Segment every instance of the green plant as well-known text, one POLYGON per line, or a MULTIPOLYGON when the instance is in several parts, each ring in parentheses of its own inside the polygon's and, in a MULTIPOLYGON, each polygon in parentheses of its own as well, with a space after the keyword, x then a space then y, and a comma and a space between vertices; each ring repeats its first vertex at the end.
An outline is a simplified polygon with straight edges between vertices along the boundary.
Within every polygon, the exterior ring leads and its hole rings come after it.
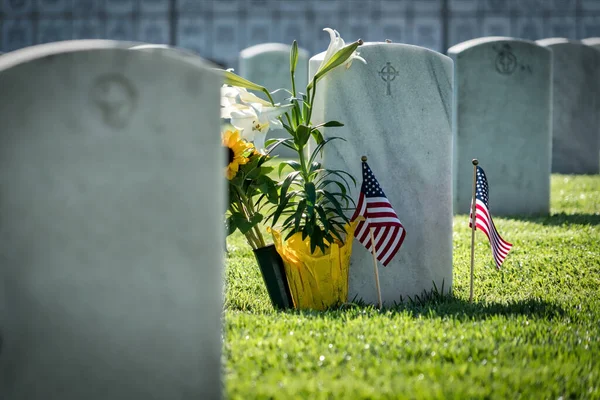
POLYGON ((252 144, 241 138, 238 131, 225 130, 222 134, 222 141, 229 158, 225 171, 228 181, 228 209, 226 213, 226 224, 228 236, 238 230, 245 236, 249 245, 254 249, 267 246, 259 226, 264 218, 262 210, 268 204, 276 205, 278 201, 277 184, 269 175, 275 167, 265 165, 270 158, 268 154, 257 151, 252 144))
POLYGON ((331 41, 323 61, 306 89, 305 93, 297 92, 295 74, 298 61, 298 44, 294 40, 290 53, 290 66, 291 88, 288 104, 283 106, 274 103, 270 92, 264 87, 240 77, 230 71, 224 71, 226 84, 236 89, 236 103, 229 114, 232 124, 252 133, 253 137, 274 123, 274 117, 291 136, 286 138, 267 141, 268 152, 281 145, 294 150, 299 159, 283 161, 279 167, 280 174, 286 165, 292 169, 279 184, 279 192, 277 206, 269 215, 273 227, 282 220, 281 227, 286 240, 296 233, 301 233, 303 240, 309 237, 311 253, 318 247, 323 252, 334 240, 344 243, 346 230, 345 226, 349 221, 346 212, 354 202, 349 195, 349 182, 357 183, 347 171, 326 169, 317 159, 324 147, 334 140, 344 140, 338 137, 324 138, 320 129, 326 127, 342 127, 342 122, 331 121, 313 126, 311 122, 318 81, 331 71, 344 64, 349 65, 353 59, 364 60, 358 56, 357 49, 362 43, 361 39, 346 46, 337 32, 326 28, 330 35, 331 41), (265 112, 265 104, 248 94, 245 89, 263 92, 271 102, 266 104, 269 111, 265 112), (317 146, 309 153, 306 151, 311 136, 317 146))

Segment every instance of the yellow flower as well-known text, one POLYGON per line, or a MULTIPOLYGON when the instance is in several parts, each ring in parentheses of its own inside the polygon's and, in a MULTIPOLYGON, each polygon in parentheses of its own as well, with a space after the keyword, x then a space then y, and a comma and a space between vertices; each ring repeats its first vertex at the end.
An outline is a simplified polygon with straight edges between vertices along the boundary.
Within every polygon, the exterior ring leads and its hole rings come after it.
POLYGON ((240 137, 239 131, 232 131, 228 130, 222 133, 222 143, 226 151, 228 160, 227 161, 227 166, 225 169, 226 175, 229 180, 233 179, 239 170, 239 166, 247 163, 250 160, 245 156, 246 150, 253 148, 252 144, 247 142, 240 137))

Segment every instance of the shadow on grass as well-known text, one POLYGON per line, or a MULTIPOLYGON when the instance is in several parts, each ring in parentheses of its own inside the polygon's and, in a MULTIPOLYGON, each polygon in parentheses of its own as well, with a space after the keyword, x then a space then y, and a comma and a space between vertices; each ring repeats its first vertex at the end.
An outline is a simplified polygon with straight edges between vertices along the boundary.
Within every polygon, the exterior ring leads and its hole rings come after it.
POLYGON ((505 216, 504 219, 535 223, 538 224, 552 226, 571 225, 575 224, 580 225, 600 225, 600 214, 575 213, 575 214, 556 213, 548 216, 505 216))
POLYGON ((430 292, 425 292, 420 296, 404 299, 392 306, 384 306, 381 311, 359 299, 325 311, 287 311, 287 313, 302 315, 306 317, 325 318, 347 318, 353 315, 363 315, 367 312, 380 313, 386 315, 402 314, 406 313, 415 318, 439 318, 450 317, 457 320, 484 320, 498 316, 524 316, 532 318, 541 318, 549 320, 566 316, 567 312, 559 305, 533 298, 502 303, 469 301, 441 291, 435 288, 430 292))
MULTIPOLYGON (((530 222, 543 225, 551 226, 572 225, 600 225, 600 214, 578 213, 571 214, 561 213, 556 213, 549 215, 512 215, 498 216, 497 219, 502 219, 526 222, 530 222)), ((466 214, 458 214, 454 216, 466 217, 466 214)))

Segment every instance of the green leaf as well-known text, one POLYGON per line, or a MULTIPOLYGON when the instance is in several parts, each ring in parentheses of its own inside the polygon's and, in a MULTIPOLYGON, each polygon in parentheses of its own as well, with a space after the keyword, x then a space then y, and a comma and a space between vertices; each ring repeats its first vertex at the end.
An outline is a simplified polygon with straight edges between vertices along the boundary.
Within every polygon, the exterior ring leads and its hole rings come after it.
POLYGON ((303 94, 302 96, 302 100, 303 106, 302 105, 303 115, 307 116, 310 108, 309 100, 307 95, 303 94))
POLYGON ((234 220, 232 216, 228 216, 225 221, 226 229, 226 236, 230 236, 232 234, 236 231, 237 227, 234 220))
POLYGON ((276 168, 272 166, 268 166, 266 167, 260 167, 260 172, 262 176, 267 175, 271 173, 271 172, 276 168))
POLYGON ((285 130, 294 138, 295 138, 296 133, 294 129, 290 126, 281 120, 282 125, 285 130))
POLYGON ((294 171, 298 171, 302 168, 299 162, 292 160, 287 160, 280 163, 278 169, 278 175, 281 176, 282 170, 287 166, 291 167, 294 171))
MULTIPOLYGON (((293 147, 293 142, 291 138, 284 138, 280 139, 270 139, 266 142, 267 150, 266 148, 267 154, 269 154, 280 145, 283 145, 295 151, 296 150, 294 146, 293 147)), ((273 158, 275 157, 270 157, 273 158)))
POLYGON ((316 202, 316 191, 315 184, 312 182, 307 182, 305 185, 305 189, 307 197, 307 200, 308 204, 313 206, 316 202))
POLYGON ((349 177, 354 184, 355 188, 356 186, 356 181, 352 175, 345 171, 341 170, 325 170, 327 171, 323 174, 321 178, 324 178, 328 176, 333 175, 337 176, 344 181, 347 187, 350 187, 348 181, 343 177, 345 176, 349 177))
POLYGON ((297 99, 293 99, 291 103, 295 106, 292 110, 292 115, 294 119, 296 125, 297 127, 300 123, 302 119, 302 110, 300 106, 300 104, 297 99))
POLYGON ((299 125, 296 131, 295 143, 298 151, 302 150, 308 141, 310 137, 311 130, 308 126, 304 125, 300 124, 302 125, 299 125))
POLYGON ((335 185, 340 189, 341 193, 346 194, 347 192, 347 188, 341 182, 334 180, 324 180, 320 182, 319 181, 318 188, 324 188, 328 185, 335 185))
POLYGON ((232 214, 231 218, 236 226, 242 234, 246 234, 249 231, 256 225, 262 221, 263 215, 259 213, 253 215, 249 221, 245 214, 238 212, 232 214))
POLYGON ((313 129, 319 128, 322 127, 343 127, 344 125, 343 123, 336 121, 331 121, 324 123, 314 126, 313 129))
POLYGON ((315 82, 317 82, 330 71, 336 67, 345 63, 356 50, 363 42, 357 41, 343 47, 343 48, 339 50, 318 70, 310 84, 307 87, 307 89, 312 89, 315 82))
POLYGON ((266 91, 268 92, 266 88, 262 86, 248 80, 230 71, 219 69, 215 69, 223 74, 225 84, 233 86, 241 87, 252 90, 261 91, 266 91))
POLYGON ((309 174, 311 174, 313 173, 321 170, 321 163, 317 162, 312 162, 310 167, 309 170, 309 174))
POLYGON ((334 207, 336 212, 336 216, 340 218, 347 219, 341 206, 333 194, 326 192, 322 193, 329 201, 333 206, 334 207))
POLYGON ((267 194, 267 198, 270 203, 274 204, 278 204, 279 197, 277 187, 275 183, 273 183, 273 185, 269 187, 269 190, 267 194))
POLYGON ((289 200, 288 198, 284 196, 279 198, 280 201, 275 211, 270 215, 269 214, 269 218, 273 217, 272 226, 275 226, 278 220, 285 208, 289 200))
POLYGON ((312 218, 314 214, 314 208, 316 201, 316 192, 314 184, 315 183, 309 182, 305 184, 306 200, 306 210, 307 218, 312 218))
POLYGON ((327 232, 331 229, 331 225, 329 223, 328 218, 325 211, 324 210, 320 205, 316 205, 318 206, 315 206, 315 210, 316 210, 320 220, 323 225, 324 231, 327 232))
POLYGON ((322 252, 326 252, 324 247, 322 231, 321 230, 317 225, 310 236, 310 245, 311 253, 313 253, 314 255, 317 245, 321 250, 322 252))
POLYGON ((311 132, 311 134, 317 145, 322 143, 324 140, 322 133, 318 130, 317 129, 313 129, 311 132))
POLYGON ((296 212, 294 216, 295 217, 294 222, 294 231, 298 231, 299 229, 303 214, 306 207, 306 200, 301 200, 298 204, 296 212))
POLYGON ((323 148, 326 144, 334 140, 341 140, 345 141, 345 139, 340 137, 332 137, 325 139, 324 140, 320 132, 318 132, 320 136, 320 140, 314 139, 317 143, 317 145, 314 150, 313 150, 309 159, 309 163, 312 163, 315 159, 318 154, 323 148))

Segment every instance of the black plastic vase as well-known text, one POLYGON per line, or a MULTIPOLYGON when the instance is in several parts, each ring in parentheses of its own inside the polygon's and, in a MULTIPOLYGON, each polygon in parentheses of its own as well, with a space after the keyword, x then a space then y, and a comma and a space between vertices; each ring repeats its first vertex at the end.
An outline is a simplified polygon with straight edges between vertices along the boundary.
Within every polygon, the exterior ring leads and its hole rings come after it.
POLYGON ((274 245, 268 246, 253 250, 270 298, 274 308, 282 310, 294 308, 284 267, 283 262, 274 245))

